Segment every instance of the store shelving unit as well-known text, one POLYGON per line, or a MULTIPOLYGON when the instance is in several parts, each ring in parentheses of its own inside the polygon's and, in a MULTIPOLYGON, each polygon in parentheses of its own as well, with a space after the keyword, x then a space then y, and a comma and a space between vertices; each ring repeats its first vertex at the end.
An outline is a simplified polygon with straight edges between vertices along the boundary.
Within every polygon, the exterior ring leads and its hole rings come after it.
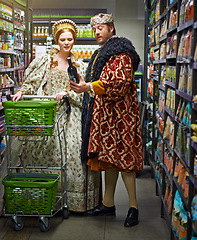
MULTIPOLYGON (((7 95, 13 94, 16 88, 22 84, 23 80, 23 75, 25 68, 28 64, 28 58, 31 54, 31 49, 27 43, 27 35, 29 39, 29 29, 28 27, 31 20, 28 15, 32 11, 29 6, 26 0, 1 0, 2 7, 1 8, 0 18, 3 22, 0 28, 1 43, 0 54, 1 61, 0 74, 0 88, 1 102, 7 100, 7 95)), ((0 109, 0 141, 1 145, 0 150, 1 157, 0 158, 0 183, 3 177, 7 174, 7 165, 5 162, 5 148, 6 148, 4 140, 4 110, 1 104, 0 109)), ((3 196, 2 198, 3 190, 2 184, 0 184, 0 216, 1 214, 3 196)))
MULTIPOLYGON (((152 167, 152 174, 156 180, 156 193, 160 196, 161 202, 161 216, 165 218, 169 226, 171 233, 171 239, 178 239, 173 223, 175 213, 174 209, 177 193, 179 194, 187 217, 184 227, 186 238, 188 240, 193 236, 192 225, 192 211, 191 206, 193 198, 196 194, 197 184, 196 176, 194 174, 194 158, 197 152, 197 143, 193 141, 191 137, 193 133, 191 125, 197 122, 197 103, 193 102, 193 98, 197 93, 197 64, 194 60, 194 54, 197 42, 197 1, 193 0, 193 17, 188 19, 186 14, 184 20, 181 12, 182 0, 154 0, 150 1, 144 1, 145 5, 145 79, 147 83, 147 97, 146 101, 147 105, 146 122, 146 160, 152 167), (180 52, 183 36, 190 37, 191 49, 187 46, 184 51, 185 55, 180 52), (184 75, 187 79, 186 85, 182 86, 181 81, 184 75), (168 122, 170 122, 169 135, 167 128, 168 122), (172 21, 172 11, 176 16, 172 21), (187 68, 187 74, 182 70, 187 68), (188 76, 191 76, 191 81, 188 80, 188 76), (180 171, 177 173, 178 165, 180 171), (181 114, 181 109, 185 115, 181 114)), ((181 216, 177 219, 184 218, 181 216)))
MULTIPOLYGON (((97 44, 93 35, 93 33, 89 24, 90 20, 91 17, 101 12, 105 13, 108 11, 105 9, 34 9, 33 12, 33 27, 32 25, 33 33, 33 40, 34 46, 46 46, 47 50, 48 49, 47 44, 47 37, 51 37, 52 29, 53 24, 57 21, 63 19, 67 18, 72 20, 77 24, 79 33, 77 39, 76 43, 73 49, 73 53, 74 52, 78 45, 83 45, 82 49, 80 51, 84 50, 85 45, 93 46, 97 45, 97 44), (39 28, 39 32, 38 34, 38 30, 39 28)), ((92 51, 92 53, 95 49, 96 48, 90 49, 90 48, 85 52, 92 51)), ((88 57, 76 56, 79 58, 83 57, 82 58, 86 60, 88 57)), ((52 44, 56 44, 55 43, 52 39, 52 44)))

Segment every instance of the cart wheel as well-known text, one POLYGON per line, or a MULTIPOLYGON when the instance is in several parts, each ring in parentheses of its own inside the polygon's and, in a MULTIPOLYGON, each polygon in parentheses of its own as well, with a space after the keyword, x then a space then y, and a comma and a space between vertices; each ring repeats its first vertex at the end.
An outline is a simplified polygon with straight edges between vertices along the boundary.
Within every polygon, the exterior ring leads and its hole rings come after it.
POLYGON ((66 209, 64 206, 63 211, 63 219, 68 219, 69 212, 67 207, 66 209))
POLYGON ((50 229, 50 225, 49 221, 46 221, 46 225, 42 220, 39 220, 39 225, 40 229, 42 232, 46 232, 50 229))
POLYGON ((15 230, 18 231, 22 230, 24 226, 24 224, 21 218, 17 218, 17 222, 15 222, 12 218, 12 225, 15 230))

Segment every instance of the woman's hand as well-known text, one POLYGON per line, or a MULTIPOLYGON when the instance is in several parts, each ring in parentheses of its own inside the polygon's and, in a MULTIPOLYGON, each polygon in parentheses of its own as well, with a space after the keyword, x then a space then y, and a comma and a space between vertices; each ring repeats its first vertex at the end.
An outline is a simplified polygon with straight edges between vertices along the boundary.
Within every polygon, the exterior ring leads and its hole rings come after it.
POLYGON ((70 88, 77 93, 79 93, 86 92, 91 90, 90 85, 90 83, 86 83, 82 78, 80 75, 81 74, 78 74, 79 78, 79 82, 78 84, 70 80, 70 88))
POLYGON ((22 96, 23 94, 23 92, 19 90, 16 94, 12 96, 12 100, 13 102, 17 102, 22 96))
POLYGON ((67 96, 69 94, 65 91, 61 91, 63 92, 56 93, 54 96, 54 100, 62 100, 65 95, 67 96))

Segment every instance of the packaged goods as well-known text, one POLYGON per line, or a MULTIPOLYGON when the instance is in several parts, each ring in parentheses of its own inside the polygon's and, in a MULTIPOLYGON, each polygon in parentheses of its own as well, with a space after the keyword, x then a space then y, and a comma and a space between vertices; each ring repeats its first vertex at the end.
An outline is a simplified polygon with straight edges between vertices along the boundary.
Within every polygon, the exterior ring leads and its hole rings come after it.
POLYGON ((174 124, 172 124, 171 126, 171 130, 170 133, 171 131, 170 138, 170 146, 173 150, 174 146, 174 124))
POLYGON ((193 102, 197 102, 197 96, 196 94, 193 98, 193 102))
POLYGON ((155 21, 157 22, 160 18, 160 2, 159 0, 156 6, 155 13, 155 21))
POLYGON ((174 34, 170 37, 168 37, 166 52, 167 55, 172 55, 176 53, 177 49, 177 34, 174 34))
POLYGON ((197 61, 197 42, 196 44, 194 56, 194 61, 197 61))
POLYGON ((179 223, 180 215, 181 207, 182 203, 183 205, 181 197, 178 191, 178 189, 175 194, 174 202, 173 206, 172 217, 172 225, 173 231, 177 232, 178 227, 179 223))
POLYGON ((159 37, 160 29, 160 25, 158 25, 158 26, 154 28, 154 32, 155 42, 157 44, 159 44, 159 37))
POLYGON ((186 21, 189 21, 194 18, 194 0, 189 0, 186 5, 186 11, 185 9, 186 13, 186 21))
POLYGON ((181 120, 182 120, 185 108, 185 102, 183 102, 181 107, 180 114, 181 115, 179 115, 181 120))
POLYGON ((178 89, 184 92, 187 92, 187 76, 188 72, 187 72, 188 70, 186 66, 184 65, 182 65, 180 71, 179 82, 178 89))
POLYGON ((174 177, 178 178, 179 172, 180 172, 181 164, 181 163, 178 157, 177 157, 175 162, 175 166, 174 177))
POLYGON ((197 136, 192 136, 191 138, 196 144, 197 142, 197 136))
POLYGON ((187 93, 188 95, 192 95, 192 67, 191 69, 189 65, 188 64, 188 68, 187 83, 187 93))
POLYGON ((162 43, 160 47, 160 60, 163 59, 167 58, 166 57, 166 44, 164 43, 162 43))
POLYGON ((179 240, 186 240, 187 238, 187 221, 188 223, 187 218, 187 211, 185 210, 183 204, 181 207, 180 218, 179 223, 180 227, 179 230, 180 228, 179 235, 179 240))
POLYGON ((166 122, 164 132, 164 137, 163 135, 164 139, 165 139, 169 137, 170 135, 170 129, 171 121, 169 116, 168 115, 166 122))
POLYGON ((191 127, 193 131, 197 133, 197 124, 191 124, 191 127))
POLYGON ((185 57, 189 57, 191 54, 191 47, 192 33, 191 31, 188 31, 185 37, 185 51, 184 55, 185 57))
POLYGON ((197 176, 197 153, 194 158, 194 176, 197 176))
POLYGON ((193 236, 196 236, 197 238, 197 195, 195 195, 192 201, 191 207, 192 219, 192 224, 193 236))
POLYGON ((185 168, 182 164, 179 172, 178 181, 178 182, 181 187, 182 184, 184 179, 185 169, 185 168))
POLYGON ((185 172, 184 181, 182 187, 184 191, 184 197, 187 198, 188 198, 189 194, 189 174, 186 170, 185 172))
POLYGON ((191 127, 193 131, 193 136, 191 138, 193 141, 197 143, 197 124, 191 124, 191 127))
POLYGON ((174 9, 171 9, 170 13, 169 28, 175 26, 173 25, 177 24, 177 20, 178 10, 174 9))
POLYGON ((179 118, 180 118, 180 113, 182 104, 182 100, 180 98, 178 105, 176 113, 176 117, 179 118))
POLYGON ((167 20, 164 20, 164 21, 161 25, 160 37, 162 37, 167 31, 167 20))

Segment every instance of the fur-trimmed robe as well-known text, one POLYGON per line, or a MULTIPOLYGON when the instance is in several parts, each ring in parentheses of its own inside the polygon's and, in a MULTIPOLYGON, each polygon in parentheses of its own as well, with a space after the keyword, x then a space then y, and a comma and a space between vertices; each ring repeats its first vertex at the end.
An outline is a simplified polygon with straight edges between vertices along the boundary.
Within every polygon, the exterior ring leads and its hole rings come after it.
POLYGON ((99 161, 102 161, 113 164, 120 169, 125 170, 138 172, 142 170, 143 161, 142 160, 143 154, 142 147, 141 130, 137 92, 134 75, 134 71, 137 70, 140 59, 131 42, 125 38, 114 36, 108 40, 100 50, 99 55, 97 49, 92 57, 87 70, 86 79, 87 82, 101 80, 107 93, 103 95, 96 95, 95 99, 88 96, 87 92, 84 96, 83 102, 82 135, 83 139, 82 154, 82 160, 87 161, 88 157, 98 156, 99 161), (92 64, 93 66, 93 74, 91 77, 92 64), (97 55, 95 63, 92 63, 97 55), (87 157, 87 149, 89 155, 87 157))

